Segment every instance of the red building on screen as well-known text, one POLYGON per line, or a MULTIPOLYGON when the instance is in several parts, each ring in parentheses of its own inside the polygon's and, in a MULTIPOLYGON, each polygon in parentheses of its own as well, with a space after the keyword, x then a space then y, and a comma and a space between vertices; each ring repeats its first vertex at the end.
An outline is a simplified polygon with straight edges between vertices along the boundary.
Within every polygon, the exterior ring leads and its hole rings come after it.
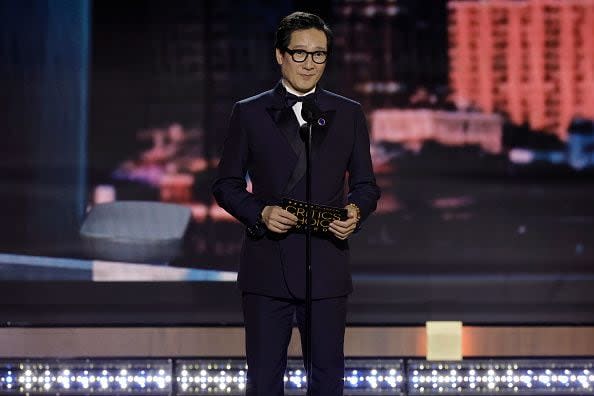
POLYGON ((477 106, 485 112, 505 112, 513 122, 519 124, 527 122, 533 129, 552 131, 561 138, 566 140, 568 123, 575 115, 594 119, 594 0, 488 0, 483 1, 455 0, 449 2, 449 33, 450 82, 458 107, 477 106))

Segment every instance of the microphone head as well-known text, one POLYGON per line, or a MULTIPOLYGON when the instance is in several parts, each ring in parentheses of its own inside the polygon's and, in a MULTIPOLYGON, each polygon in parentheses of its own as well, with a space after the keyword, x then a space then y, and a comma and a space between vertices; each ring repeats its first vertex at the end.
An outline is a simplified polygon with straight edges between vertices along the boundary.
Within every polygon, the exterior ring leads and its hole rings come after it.
POLYGON ((313 98, 308 98, 303 101, 302 106, 301 115, 307 123, 311 123, 315 121, 320 116, 321 112, 314 102, 313 98))
POLYGON ((309 141, 309 134, 310 130, 309 125, 311 124, 306 123, 299 127, 299 135, 303 142, 304 141, 306 144, 306 148, 309 141))

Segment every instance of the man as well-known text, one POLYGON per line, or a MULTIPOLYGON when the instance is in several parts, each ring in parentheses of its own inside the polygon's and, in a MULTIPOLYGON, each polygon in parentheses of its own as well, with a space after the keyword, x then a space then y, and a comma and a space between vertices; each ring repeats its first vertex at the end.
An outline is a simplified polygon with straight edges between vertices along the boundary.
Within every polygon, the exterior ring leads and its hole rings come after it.
POLYGON ((375 208, 379 195, 371 164, 368 132, 364 115, 358 103, 321 89, 317 84, 323 74, 332 46, 332 33, 321 18, 312 14, 297 12, 284 17, 276 31, 275 54, 283 77, 274 89, 236 103, 232 112, 229 129, 213 190, 217 202, 246 226, 247 234, 242 247, 238 283, 242 293, 248 367, 246 395, 283 396, 283 377, 286 368, 287 354, 295 313, 303 341, 304 332, 305 260, 305 236, 291 231, 298 219, 279 205, 284 197, 305 201, 305 148, 298 131, 305 122, 301 116, 302 100, 313 101, 321 113, 312 132, 312 201, 317 204, 347 208, 349 217, 344 221, 334 220, 330 226, 331 235, 327 237, 312 236, 312 373, 311 394, 327 396, 342 395, 344 370, 343 346, 347 296, 353 290, 348 264, 349 249, 347 239, 375 208), (252 193, 246 190, 246 173, 252 181, 252 193), (345 190, 345 175, 348 171, 348 197, 345 190))

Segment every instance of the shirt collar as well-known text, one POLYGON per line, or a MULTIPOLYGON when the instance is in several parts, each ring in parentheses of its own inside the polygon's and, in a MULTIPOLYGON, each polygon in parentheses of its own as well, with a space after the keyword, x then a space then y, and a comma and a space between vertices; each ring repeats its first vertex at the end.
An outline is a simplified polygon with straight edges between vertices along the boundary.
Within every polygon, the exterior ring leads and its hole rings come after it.
POLYGON ((287 91, 288 92, 296 96, 304 96, 312 93, 315 92, 316 88, 315 86, 309 91, 305 93, 302 93, 297 91, 291 87, 290 87, 288 83, 287 84, 284 78, 280 80, 283 86, 287 91))

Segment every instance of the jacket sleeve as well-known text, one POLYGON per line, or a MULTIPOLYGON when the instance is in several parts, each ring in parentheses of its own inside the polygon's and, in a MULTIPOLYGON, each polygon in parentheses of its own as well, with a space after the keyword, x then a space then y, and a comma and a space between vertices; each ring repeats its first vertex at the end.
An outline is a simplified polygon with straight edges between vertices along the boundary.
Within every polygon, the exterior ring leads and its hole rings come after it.
POLYGON ((212 187, 212 193, 218 204, 246 226, 248 235, 252 237, 261 237, 266 231, 265 227, 260 222, 260 214, 266 204, 257 198, 254 194, 247 191, 246 175, 248 171, 249 155, 249 148, 247 131, 242 127, 242 120, 240 104, 236 103, 233 108, 228 129, 228 134, 225 141, 221 158, 218 167, 217 175, 212 187))
POLYGON ((359 207, 361 216, 360 224, 377 208, 377 202, 380 196, 380 190, 376 183, 376 181, 373 171, 370 150, 370 145, 369 134, 366 121, 365 116, 360 106, 356 109, 354 132, 355 134, 353 148, 348 166, 349 180, 349 192, 347 197, 348 203, 354 203, 359 207))

